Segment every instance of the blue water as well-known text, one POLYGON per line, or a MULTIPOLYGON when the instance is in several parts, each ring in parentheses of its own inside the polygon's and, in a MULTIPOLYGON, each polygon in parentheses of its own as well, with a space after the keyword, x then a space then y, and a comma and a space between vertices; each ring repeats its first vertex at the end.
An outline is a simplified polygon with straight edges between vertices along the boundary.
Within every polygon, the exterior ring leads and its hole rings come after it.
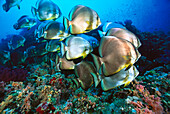
MULTIPOLYGON (((88 6, 96 11, 99 15, 103 23, 107 21, 113 21, 111 22, 120 21, 125 21, 126 19, 130 19, 137 28, 142 31, 146 31, 150 32, 157 31, 162 30, 160 31, 168 32, 170 29, 170 21, 169 23, 170 15, 170 0, 146 0, 148 1, 140 0, 89 0, 53 0, 59 7, 61 10, 63 15, 61 16, 65 16, 68 17, 69 12, 73 6, 80 4, 87 6, 88 6)), ((20 5, 21 9, 19 10, 16 6, 11 8, 8 12, 3 11, 2 6, 5 2, 5 0, 1 0, 0 3, 0 35, 1 33, 0 39, 5 38, 6 34, 19 33, 19 29, 18 31, 13 28, 13 24, 15 24, 18 19, 23 15, 27 15, 32 16, 31 10, 31 6, 35 6, 36 0, 23 0, 20 5)), ((61 17, 56 21, 62 21, 63 17, 61 17)), ((115 27, 117 26, 119 25, 115 25, 115 27)))

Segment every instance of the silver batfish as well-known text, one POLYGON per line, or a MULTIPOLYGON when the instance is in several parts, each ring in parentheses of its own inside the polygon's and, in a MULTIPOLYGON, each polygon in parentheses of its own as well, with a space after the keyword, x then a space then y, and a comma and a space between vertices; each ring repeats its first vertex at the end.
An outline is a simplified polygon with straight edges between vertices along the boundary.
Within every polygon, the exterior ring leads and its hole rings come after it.
POLYGON ((16 23, 13 25, 14 29, 18 30, 19 29, 24 28, 28 28, 29 29, 35 25, 37 24, 37 23, 36 19, 28 17, 29 16, 25 15, 21 17, 20 17, 17 22, 18 23, 16 23))
POLYGON ((38 0, 36 4, 36 8, 34 7, 33 6, 31 10, 33 15, 37 17, 40 21, 51 20, 55 20, 61 16, 61 12, 59 8, 55 3, 50 0, 38 0))

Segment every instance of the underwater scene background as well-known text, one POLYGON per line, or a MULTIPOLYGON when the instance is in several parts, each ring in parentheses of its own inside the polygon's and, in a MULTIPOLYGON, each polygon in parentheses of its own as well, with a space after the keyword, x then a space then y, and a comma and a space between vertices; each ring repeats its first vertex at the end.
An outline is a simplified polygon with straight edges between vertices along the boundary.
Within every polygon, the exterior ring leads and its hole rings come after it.
POLYGON ((141 0, 60 0, 0 0, 0 28, 1 32, 0 39, 0 113, 12 113, 61 114, 66 113, 70 114, 83 113, 91 113, 118 114, 122 113, 135 114, 159 114, 170 113, 170 95, 169 86, 170 82, 169 65, 170 47, 169 49, 170 29, 170 0, 149 0, 145 1, 141 0))

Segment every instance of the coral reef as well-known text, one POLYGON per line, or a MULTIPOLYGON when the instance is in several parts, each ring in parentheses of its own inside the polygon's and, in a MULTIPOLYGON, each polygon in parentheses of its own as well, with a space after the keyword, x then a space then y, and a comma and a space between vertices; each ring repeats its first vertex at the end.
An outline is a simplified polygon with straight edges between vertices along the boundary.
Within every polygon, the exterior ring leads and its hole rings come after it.
POLYGON ((51 72, 50 69, 52 69, 49 64, 42 62, 41 64, 35 65, 31 65, 28 67, 30 71, 32 71, 25 82, 14 82, 14 81, 3 83, 5 82, 1 82, 1 88, 5 96, 1 96, 0 111, 2 113, 16 113, 14 112, 23 113, 94 113, 92 112, 101 113, 155 113, 159 114, 164 113, 168 113, 169 105, 168 85, 169 85, 168 73, 165 67, 161 66, 146 72, 143 76, 139 76, 133 83, 124 88, 123 86, 118 87, 114 89, 108 91, 104 91, 99 87, 94 88, 93 86, 86 91, 78 87, 74 81, 75 75, 71 74, 67 76, 58 71, 51 72))
MULTIPOLYGON (((103 91, 100 86, 94 87, 96 85, 93 85, 86 91, 79 87, 80 85, 76 83, 76 76, 72 70, 66 70, 60 71, 57 66, 55 62, 56 57, 56 53, 49 53, 44 55, 28 57, 22 64, 24 63, 25 69, 19 67, 20 63, 14 59, 16 68, 0 67, 0 113, 41 113, 39 114, 48 113, 53 113, 57 114, 66 113, 114 113, 118 114, 123 113, 139 113, 137 114, 152 113, 158 114, 165 113, 169 113, 170 105, 169 99, 170 99, 169 87, 170 83, 169 64, 168 58, 169 56, 168 43, 169 36, 162 32, 148 33, 150 32, 142 32, 136 29, 130 20, 127 21, 122 24, 138 36, 142 43, 142 45, 139 49, 142 56, 135 65, 136 65, 140 72, 139 76, 132 83, 125 87, 121 86, 108 91, 103 91)), ((38 44, 34 37, 33 32, 35 29, 34 27, 27 31, 23 30, 20 34, 26 38, 25 46, 17 49, 17 51, 23 51, 33 45, 37 46, 38 44), (31 42, 34 40, 36 42, 31 42)), ((2 50, 8 50, 7 43, 9 39, 3 39, 1 43, 2 50)), ((11 59, 8 60, 5 65, 10 66, 11 59)))

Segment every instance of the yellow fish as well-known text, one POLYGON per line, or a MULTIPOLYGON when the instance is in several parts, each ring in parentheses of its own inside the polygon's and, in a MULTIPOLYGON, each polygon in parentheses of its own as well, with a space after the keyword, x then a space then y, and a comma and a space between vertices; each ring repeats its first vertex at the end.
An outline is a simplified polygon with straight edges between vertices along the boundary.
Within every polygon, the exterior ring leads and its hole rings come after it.
POLYGON ((69 16, 70 22, 68 19, 64 17, 64 18, 63 22, 66 30, 69 28, 70 33, 72 34, 76 34, 85 33, 95 29, 100 25, 101 25, 101 22, 99 17, 97 13, 98 12, 96 12, 90 8, 82 5, 78 5, 74 7, 73 7, 69 14, 69 16))

